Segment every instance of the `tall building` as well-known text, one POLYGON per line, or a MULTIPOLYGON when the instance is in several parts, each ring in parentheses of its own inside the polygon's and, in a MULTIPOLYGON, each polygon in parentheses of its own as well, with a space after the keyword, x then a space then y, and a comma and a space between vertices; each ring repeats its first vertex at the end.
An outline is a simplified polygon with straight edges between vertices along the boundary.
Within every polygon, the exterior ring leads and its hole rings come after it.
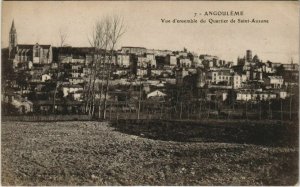
POLYGON ((246 53, 246 60, 249 62, 253 61, 252 60, 252 51, 251 50, 247 50, 246 53))
POLYGON ((28 62, 35 64, 50 64, 52 61, 52 46, 50 45, 41 45, 37 43, 33 45, 34 44, 18 44, 17 41, 17 34, 16 29, 14 24, 14 20, 13 20, 9 35, 9 58, 13 63, 13 67, 18 67, 16 66, 20 63, 30 63, 28 62))
POLYGON ((11 28, 9 34, 9 57, 10 59, 14 57, 14 52, 17 45, 17 34, 16 29, 14 23, 14 19, 12 22, 11 28))

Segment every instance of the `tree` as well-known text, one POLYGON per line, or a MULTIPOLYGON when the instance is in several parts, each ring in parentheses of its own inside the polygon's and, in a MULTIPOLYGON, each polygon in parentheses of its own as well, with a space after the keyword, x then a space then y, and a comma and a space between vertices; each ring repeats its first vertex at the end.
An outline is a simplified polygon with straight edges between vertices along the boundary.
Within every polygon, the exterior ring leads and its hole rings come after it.
POLYGON ((114 17, 107 18, 106 22, 111 23, 111 29, 109 33, 110 45, 110 49, 109 64, 108 77, 107 77, 104 101, 104 114, 103 116, 105 120, 106 114, 107 96, 110 77, 111 73, 112 57, 113 57, 115 48, 122 35, 125 33, 124 22, 123 24, 123 19, 117 16, 112 16, 114 17))
POLYGON ((13 64, 9 59, 9 52, 8 48, 4 48, 3 50, 2 48, 1 60, 2 60, 1 64, 2 76, 1 82, 2 84, 2 88, 3 90, 6 85, 7 87, 6 83, 10 83, 11 81, 16 79, 16 75, 13 68, 13 64))
POLYGON ((283 76, 285 71, 285 69, 282 64, 274 69, 276 69, 276 75, 281 76, 283 76))
MULTIPOLYGON (((60 58, 62 46, 63 48, 66 45, 67 33, 61 29, 59 31, 59 44, 58 61, 58 68, 60 68, 60 66, 61 58, 60 58)), ((60 85, 60 78, 58 73, 57 72, 55 79, 54 78, 55 82, 55 88, 53 96, 53 100, 52 113, 56 112, 55 111, 55 105, 57 93, 57 91, 60 85)))
POLYGON ((19 71, 16 75, 16 82, 20 89, 21 89, 21 93, 23 94, 23 89, 25 88, 26 90, 29 84, 28 82, 32 77, 28 72, 21 70, 23 71, 19 71))
POLYGON ((59 46, 62 47, 66 46, 67 45, 66 42, 67 36, 68 36, 66 31, 62 29, 60 29, 59 32, 59 46))
POLYGON ((90 37, 89 38, 89 43, 94 49, 93 61, 91 66, 92 70, 89 76, 89 82, 87 90, 87 98, 86 105, 88 109, 90 115, 94 115, 95 97, 95 83, 97 78, 102 80, 98 86, 100 88, 99 109, 99 118, 101 115, 101 105, 102 95, 104 92, 103 105, 103 117, 105 120, 106 114, 107 98, 109 87, 109 82, 111 75, 112 65, 112 61, 114 54, 115 48, 121 37, 125 32, 123 21, 122 17, 114 16, 107 16, 97 21, 90 37))
POLYGON ((89 81, 86 88, 85 89, 85 94, 86 102, 85 109, 89 114, 93 116, 94 115, 95 103, 95 99, 96 95, 95 92, 96 88, 95 84, 97 78, 100 79, 101 77, 101 81, 98 85, 98 90, 102 90, 100 91, 99 106, 99 116, 100 118, 101 104, 101 97, 103 90, 103 82, 104 76, 105 70, 104 72, 106 57, 106 52, 108 49, 109 38, 108 35, 110 25, 105 22, 105 20, 98 20, 93 28, 91 36, 88 39, 91 46, 94 49, 92 53, 93 59, 91 65, 90 63, 90 68, 91 70, 89 76, 89 81))

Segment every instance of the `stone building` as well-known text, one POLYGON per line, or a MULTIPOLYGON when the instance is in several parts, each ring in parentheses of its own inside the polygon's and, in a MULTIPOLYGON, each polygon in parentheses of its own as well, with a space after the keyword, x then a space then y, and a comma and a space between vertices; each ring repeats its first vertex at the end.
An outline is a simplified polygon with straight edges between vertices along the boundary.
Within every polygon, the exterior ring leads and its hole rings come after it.
POLYGON ((147 53, 147 49, 143 47, 135 47, 125 46, 127 47, 122 47, 121 50, 122 53, 125 54, 129 54, 142 55, 146 53, 147 53))
POLYGON ((41 45, 37 43, 33 45, 34 44, 18 44, 17 41, 17 34, 15 26, 13 20, 9 36, 9 57, 13 62, 13 67, 17 67, 18 64, 31 62, 34 64, 50 64, 52 61, 52 49, 51 45, 41 45))

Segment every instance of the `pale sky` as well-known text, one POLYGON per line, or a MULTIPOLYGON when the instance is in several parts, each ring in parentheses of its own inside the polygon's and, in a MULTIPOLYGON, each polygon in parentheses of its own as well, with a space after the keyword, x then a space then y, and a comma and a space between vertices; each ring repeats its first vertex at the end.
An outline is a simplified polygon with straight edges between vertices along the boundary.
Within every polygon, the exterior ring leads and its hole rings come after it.
POLYGON ((12 20, 14 19, 17 31, 19 44, 32 44, 36 43, 57 45, 59 40, 58 35, 60 28, 68 33, 67 44, 74 46, 90 46, 87 37, 91 31, 96 20, 107 15, 118 15, 124 18, 127 29, 118 46, 138 46, 145 47, 149 49, 159 49, 182 50, 184 46, 189 50, 201 54, 207 54, 216 55, 225 60, 231 61, 235 62, 238 56, 243 57, 247 49, 251 49, 253 53, 258 55, 262 60, 270 60, 276 62, 289 63, 292 57, 295 62, 299 62, 299 3, 295 1, 287 2, 276 2, 266 1, 258 2, 244 1, 246 2, 202 1, 198 2, 194 1, 183 2, 157 1, 148 2, 144 1, 116 1, 112 2, 96 1, 77 1, 49 2, 51 1, 37 2, 30 1, 24 2, 15 2, 7 1, 2 3, 2 47, 8 47, 8 37, 12 20), (199 24, 165 24, 161 23, 161 18, 170 19, 189 19, 194 18, 194 13, 203 13, 206 11, 232 11, 244 11, 244 16, 227 17, 225 16, 206 16, 195 17, 198 19, 207 19, 211 18, 218 19, 253 19, 269 19, 269 24, 199 24))

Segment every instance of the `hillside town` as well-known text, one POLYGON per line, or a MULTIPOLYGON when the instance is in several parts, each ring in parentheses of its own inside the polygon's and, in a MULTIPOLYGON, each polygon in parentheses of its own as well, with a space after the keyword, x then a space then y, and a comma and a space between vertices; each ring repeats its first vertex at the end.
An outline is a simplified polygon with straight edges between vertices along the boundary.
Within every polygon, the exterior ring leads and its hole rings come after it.
POLYGON ((167 116, 181 118, 203 117, 204 112, 211 111, 211 115, 224 113, 229 116, 229 111, 234 111, 244 116, 250 108, 256 113, 260 112, 260 118, 272 117, 270 110, 274 109, 288 112, 291 118, 293 112, 297 112, 298 94, 299 66, 298 62, 280 62, 263 61, 255 51, 247 50, 234 62, 221 59, 217 56, 192 52, 185 48, 178 51, 164 50, 133 46, 124 46, 117 50, 107 51, 91 47, 55 46, 38 44, 18 44, 17 39, 17 32, 13 21, 9 36, 9 47, 2 49, 2 111, 3 115, 60 114, 87 114, 98 117, 117 116, 124 114, 132 113, 135 118, 142 118, 144 114, 163 118, 167 116))

